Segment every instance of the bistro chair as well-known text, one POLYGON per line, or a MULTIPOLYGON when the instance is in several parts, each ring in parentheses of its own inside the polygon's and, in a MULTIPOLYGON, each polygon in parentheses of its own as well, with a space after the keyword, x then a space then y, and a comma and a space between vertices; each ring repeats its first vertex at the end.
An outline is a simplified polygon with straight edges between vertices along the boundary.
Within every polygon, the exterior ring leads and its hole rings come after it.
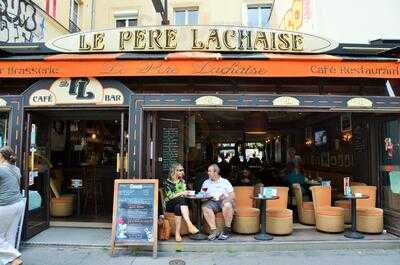
MULTIPOLYGON (((351 222, 351 204, 350 200, 336 200, 334 203, 335 207, 340 207, 344 209, 345 216, 344 219, 346 224, 350 224, 351 222)), ((356 186, 367 186, 367 184, 360 182, 351 182, 351 187, 356 186)))
POLYGON ((376 208, 376 190, 377 190, 376 186, 353 186, 352 189, 354 193, 360 193, 364 195, 368 195, 370 197, 367 199, 363 199, 357 200, 357 210, 356 214, 357 228, 356 226, 357 231, 365 233, 371 233, 373 234, 382 233, 383 229, 383 210, 379 208, 376 208))
POLYGON ((277 195, 279 198, 275 200, 270 200, 266 201, 267 207, 266 215, 267 215, 266 229, 268 233, 276 235, 288 235, 292 233, 293 229, 293 213, 291 209, 287 209, 288 197, 288 193, 289 187, 271 187, 277 189, 277 195))
POLYGON ((236 207, 234 216, 233 221, 233 231, 240 234, 254 234, 260 231, 260 210, 253 207, 253 199, 250 197, 254 196, 254 187, 250 186, 235 186, 234 189, 236 200, 236 207))
POLYGON ((332 233, 338 233, 344 231, 344 210, 339 207, 331 207, 331 187, 314 186, 310 188, 312 195, 315 214, 316 228, 319 231, 327 232, 332 233))
MULTIPOLYGON (((159 189, 159 196, 161 204, 162 210, 161 208, 161 213, 163 214, 165 219, 168 220, 171 229, 170 230, 170 235, 173 236, 175 235, 175 214, 172 212, 167 212, 165 208, 164 197, 164 195, 161 189, 159 189)), ((183 220, 182 219, 180 233, 183 237, 183 235, 187 235, 189 234, 187 225, 185 221, 183 220)))
POLYGON ((304 202, 303 199, 301 187, 299 183, 295 183, 292 185, 296 201, 296 202, 298 213, 300 223, 308 225, 315 225, 315 213, 314 209, 313 202, 304 202))

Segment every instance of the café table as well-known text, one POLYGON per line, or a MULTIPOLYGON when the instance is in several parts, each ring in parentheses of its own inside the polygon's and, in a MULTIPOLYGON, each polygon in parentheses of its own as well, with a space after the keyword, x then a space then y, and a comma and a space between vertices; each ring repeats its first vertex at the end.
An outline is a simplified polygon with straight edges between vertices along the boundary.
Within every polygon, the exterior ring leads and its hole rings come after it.
POLYGON ((346 231, 344 234, 345 237, 355 239, 363 239, 364 237, 362 234, 357 232, 356 229, 356 201, 359 199, 367 199, 370 197, 367 195, 356 196, 353 194, 351 195, 343 195, 342 198, 345 199, 351 200, 351 229, 346 231))
POLYGON ((204 240, 208 238, 207 235, 203 234, 202 231, 202 211, 201 207, 203 202, 211 199, 213 197, 206 195, 201 195, 203 196, 195 195, 188 195, 184 197, 192 201, 195 205, 194 209, 197 222, 196 226, 199 231, 199 233, 190 236, 191 239, 196 240, 204 240))
POLYGON ((260 218, 261 228, 261 232, 256 235, 255 234, 255 239, 257 240, 266 241, 271 240, 274 238, 272 236, 266 233, 266 212, 267 210, 266 201, 270 200, 274 200, 279 199, 279 196, 266 197, 262 196, 252 196, 251 198, 255 200, 259 200, 261 201, 260 206, 260 218))

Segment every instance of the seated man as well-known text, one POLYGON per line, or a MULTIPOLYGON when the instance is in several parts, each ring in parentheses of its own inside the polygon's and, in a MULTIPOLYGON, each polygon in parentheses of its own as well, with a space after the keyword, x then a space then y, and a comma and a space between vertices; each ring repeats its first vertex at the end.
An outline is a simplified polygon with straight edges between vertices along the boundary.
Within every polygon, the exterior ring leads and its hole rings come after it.
POLYGON ((202 186, 202 190, 207 190, 207 194, 213 197, 212 199, 208 201, 203 204, 202 209, 204 217, 208 224, 210 228, 210 234, 208 238, 210 240, 215 240, 219 236, 219 240, 225 240, 229 238, 231 231, 231 225, 233 217, 235 196, 233 188, 230 182, 226 179, 222 178, 219 174, 219 168, 217 164, 213 164, 209 166, 208 171, 209 178, 204 182, 202 186), (216 229, 215 213, 222 211, 224 218, 225 226, 223 232, 219 235, 216 229))

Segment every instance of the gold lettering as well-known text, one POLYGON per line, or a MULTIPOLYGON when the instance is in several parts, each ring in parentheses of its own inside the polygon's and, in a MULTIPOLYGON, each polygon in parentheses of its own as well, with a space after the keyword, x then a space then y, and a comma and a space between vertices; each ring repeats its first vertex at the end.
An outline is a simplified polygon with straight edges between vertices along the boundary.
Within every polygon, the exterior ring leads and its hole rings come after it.
POLYGON ((204 43, 202 41, 198 41, 197 38, 197 29, 192 29, 192 49, 200 49, 198 50, 204 49, 204 43))
POLYGON ((231 50, 236 49, 237 46, 236 45, 234 46, 231 45, 228 37, 234 38, 236 36, 236 32, 233 30, 226 30, 225 32, 224 30, 223 37, 223 42, 226 48, 231 49, 231 50))
POLYGON ((277 50, 276 45, 276 34, 275 32, 271 32, 271 50, 277 50))
POLYGON ((159 29, 155 30, 149 30, 149 49, 154 49, 153 43, 154 44, 156 45, 158 49, 163 49, 159 41, 161 36, 162 36, 161 30, 157 30, 159 29), (154 35, 155 33, 155 37, 154 35))
POLYGON ((166 36, 165 49, 176 49, 177 45, 176 39, 177 33, 177 31, 172 29, 167 29, 166 32, 166 36))
POLYGON ((262 46, 263 51, 264 50, 268 50, 269 48, 268 40, 265 32, 263 31, 257 31, 254 43, 254 50, 258 50, 259 42, 262 46))
POLYGON ((303 51, 304 49, 304 37, 301 35, 297 34, 293 34, 292 39, 293 45, 292 50, 295 51, 303 51))
POLYGON ((80 34, 79 43, 79 50, 83 51, 87 51, 91 49, 91 46, 85 42, 85 36, 83 33, 81 36, 80 34))
POLYGON ((288 50, 290 49, 290 45, 289 38, 290 38, 289 34, 283 33, 282 34, 278 34, 278 40, 281 42, 278 44, 278 48, 281 50, 288 50))
POLYGON ((124 50, 125 48, 125 42, 126 42, 130 40, 131 40, 132 36, 132 32, 130 31, 121 31, 120 33, 119 48, 120 50, 124 50))
POLYGON ((105 33, 97 33, 95 34, 94 35, 93 46, 93 50, 104 50, 105 46, 103 42, 104 42, 105 33))
POLYGON ((240 50, 244 50, 245 49, 243 45, 243 40, 246 39, 247 47, 246 45, 246 50, 252 50, 251 39, 251 31, 249 31, 239 30, 239 48, 240 50))
POLYGON ((145 49, 146 45, 145 39, 145 35, 146 31, 144 30, 135 30, 134 33, 135 34, 134 49, 145 49))
POLYGON ((210 47, 210 43, 214 43, 215 49, 221 49, 221 44, 219 39, 218 30, 216 29, 211 29, 209 35, 207 43, 206 49, 209 49, 210 47))

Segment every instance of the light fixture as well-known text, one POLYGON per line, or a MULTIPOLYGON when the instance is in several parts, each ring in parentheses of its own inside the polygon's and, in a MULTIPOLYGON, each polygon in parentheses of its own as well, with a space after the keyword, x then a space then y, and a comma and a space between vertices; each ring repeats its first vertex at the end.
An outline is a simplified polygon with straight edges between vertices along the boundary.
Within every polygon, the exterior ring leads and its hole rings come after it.
POLYGON ((312 139, 308 138, 305 140, 305 144, 308 146, 312 145, 313 141, 312 139))
POLYGON ((97 136, 94 132, 91 136, 91 137, 94 141, 97 137, 97 136))
POLYGON ((346 142, 350 142, 353 136, 352 131, 346 131, 348 132, 343 132, 342 136, 342 140, 346 142))
POLYGON ((246 134, 259 135, 260 135, 266 134, 266 126, 267 116, 262 112, 254 112, 246 116, 245 119, 245 125, 244 129, 246 134))

